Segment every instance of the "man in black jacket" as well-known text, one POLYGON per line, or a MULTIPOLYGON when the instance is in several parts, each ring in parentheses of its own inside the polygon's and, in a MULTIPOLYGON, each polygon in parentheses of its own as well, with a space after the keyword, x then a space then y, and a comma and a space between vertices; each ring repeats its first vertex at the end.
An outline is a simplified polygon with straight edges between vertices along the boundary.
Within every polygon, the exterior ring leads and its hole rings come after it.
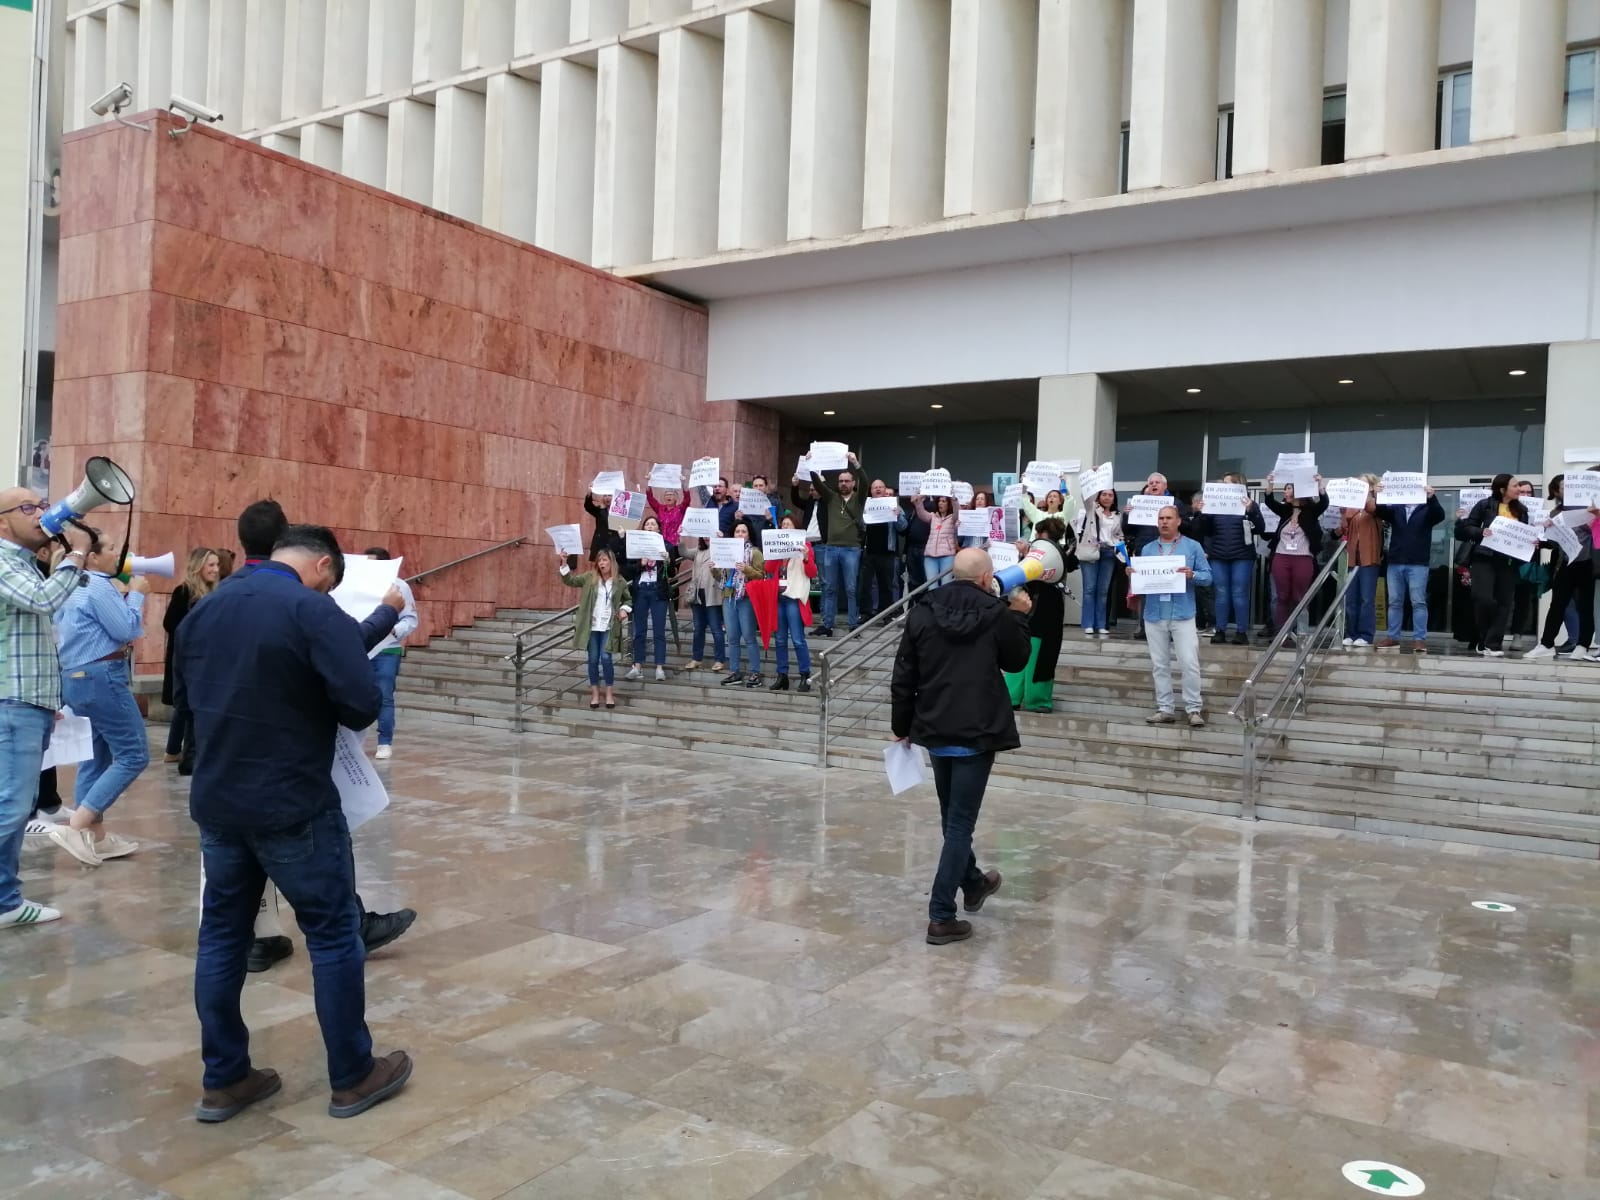
POLYGON ((1412 632, 1415 652, 1425 654, 1428 625, 1428 578, 1432 552, 1432 528, 1445 521, 1445 514, 1431 486, 1426 488, 1426 502, 1421 505, 1377 505, 1375 516, 1390 527, 1387 561, 1388 628, 1386 637, 1378 643, 1380 649, 1399 646, 1405 602, 1409 595, 1412 611, 1412 632))
POLYGON ((944 843, 929 900, 928 944, 940 945, 970 938, 971 922, 956 919, 955 896, 958 887, 964 892, 966 912, 977 912, 1002 883, 999 871, 980 872, 972 848, 973 833, 996 753, 1021 745, 1003 673, 1024 670, 1032 653, 1026 620, 1032 601, 1019 588, 1009 604, 993 595, 992 561, 986 551, 969 547, 955 555, 953 584, 931 592, 927 603, 912 608, 896 655, 891 690, 894 737, 928 748, 940 803, 944 843))

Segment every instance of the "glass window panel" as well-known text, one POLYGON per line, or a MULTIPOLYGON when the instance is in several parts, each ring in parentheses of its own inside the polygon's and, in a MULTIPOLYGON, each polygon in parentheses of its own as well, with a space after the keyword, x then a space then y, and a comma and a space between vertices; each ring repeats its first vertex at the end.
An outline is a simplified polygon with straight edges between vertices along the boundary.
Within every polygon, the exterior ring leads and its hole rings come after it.
MULTIPOLYGON (((813 435, 817 440, 832 435, 844 441, 855 451, 871 477, 884 479, 894 485, 900 471, 919 471, 928 469, 933 451, 935 429, 930 426, 920 427, 898 426, 861 428, 838 431, 837 435, 827 434, 826 427, 813 426, 813 435)), ((792 472, 795 463, 791 461, 779 465, 782 473, 792 472)))
POLYGON ((1325 95, 1323 103, 1323 119, 1324 123, 1334 121, 1343 122, 1346 118, 1346 106, 1347 98, 1345 93, 1325 95))
POLYGON ((969 481, 975 488, 990 489, 994 472, 1013 472, 1018 470, 1018 439, 1021 434, 1025 450, 1033 443, 1035 436, 1033 422, 994 421, 985 422, 942 424, 936 427, 937 451, 935 465, 950 470, 953 479, 969 481))
POLYGON ((1116 448, 1113 462, 1115 478, 1119 485, 1136 481, 1141 485, 1149 474, 1158 470, 1167 476, 1171 485, 1185 494, 1200 487, 1202 477, 1207 417, 1205 413, 1181 411, 1158 414, 1144 414, 1119 417, 1116 448))
POLYGON ((1439 145, 1446 148, 1467 145, 1470 139, 1471 71, 1464 71, 1445 76, 1441 84, 1440 107, 1440 128, 1439 145))
POLYGON ((1323 104, 1323 122, 1322 126, 1320 164, 1325 165, 1345 162, 1346 96, 1342 93, 1325 96, 1323 104))
POLYGON ((1346 477, 1369 472, 1381 474, 1386 470, 1423 471, 1425 405, 1382 402, 1361 402, 1347 405, 1324 406, 1313 409, 1311 416, 1311 448, 1317 455, 1317 465, 1325 478, 1346 477))
POLYGON ((1565 104, 1565 129, 1570 131, 1588 129, 1596 127, 1595 92, 1597 61, 1600 57, 1595 50, 1569 54, 1566 61, 1565 104))
POLYGON ((1303 451, 1308 415, 1304 408, 1220 412, 1213 415, 1210 424, 1210 447, 1208 473, 1213 481, 1230 472, 1240 472, 1252 480, 1262 480, 1273 469, 1278 453, 1303 451))
POLYGON ((1439 401, 1430 406, 1429 473, 1435 476, 1489 476, 1502 471, 1543 476, 1544 403, 1542 399, 1518 398, 1439 401))

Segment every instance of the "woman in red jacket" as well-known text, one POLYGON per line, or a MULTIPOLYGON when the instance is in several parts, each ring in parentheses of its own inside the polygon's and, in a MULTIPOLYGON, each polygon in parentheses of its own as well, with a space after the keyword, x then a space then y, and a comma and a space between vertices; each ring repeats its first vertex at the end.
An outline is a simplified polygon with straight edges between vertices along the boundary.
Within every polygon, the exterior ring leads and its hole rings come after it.
MULTIPOLYGON (((789 690, 788 659, 788 643, 793 641, 800 677, 796 691, 810 692, 810 658, 805 629, 811 622, 810 597, 811 581, 818 574, 812 546, 808 542, 803 558, 771 561, 766 564, 767 571, 778 583, 776 643, 777 679, 770 689, 776 691, 789 690)), ((785 514, 778 525, 780 529, 793 530, 799 528, 793 515, 785 514)))

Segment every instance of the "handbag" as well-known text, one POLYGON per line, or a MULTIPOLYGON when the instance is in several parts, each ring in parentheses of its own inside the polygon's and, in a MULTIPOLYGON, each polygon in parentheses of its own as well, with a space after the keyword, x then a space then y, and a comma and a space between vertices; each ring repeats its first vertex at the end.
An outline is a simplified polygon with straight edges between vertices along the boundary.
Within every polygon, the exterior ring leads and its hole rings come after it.
POLYGON ((1099 529, 1100 525, 1098 512, 1086 512, 1081 523, 1082 527, 1078 533, 1075 556, 1078 563, 1098 562, 1101 552, 1099 529), (1095 535, 1092 539, 1088 535, 1088 515, 1093 515, 1095 523, 1095 535))

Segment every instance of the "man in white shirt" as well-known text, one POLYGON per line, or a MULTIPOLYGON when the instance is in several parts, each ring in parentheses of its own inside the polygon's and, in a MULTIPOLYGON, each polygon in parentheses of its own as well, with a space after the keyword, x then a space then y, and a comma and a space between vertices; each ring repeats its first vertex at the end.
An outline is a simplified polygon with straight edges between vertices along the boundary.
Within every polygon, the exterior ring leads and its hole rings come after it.
MULTIPOLYGON (((406 581, 397 578, 396 585, 405 600, 401 614, 392 632, 369 655, 382 697, 382 705, 377 725, 378 743, 375 758, 384 761, 391 757, 395 722, 394 711, 394 693, 404 651, 403 640, 417 628, 418 622, 413 593, 406 581)), ((386 547, 370 547, 364 552, 368 558, 385 561, 392 557, 386 547)))

